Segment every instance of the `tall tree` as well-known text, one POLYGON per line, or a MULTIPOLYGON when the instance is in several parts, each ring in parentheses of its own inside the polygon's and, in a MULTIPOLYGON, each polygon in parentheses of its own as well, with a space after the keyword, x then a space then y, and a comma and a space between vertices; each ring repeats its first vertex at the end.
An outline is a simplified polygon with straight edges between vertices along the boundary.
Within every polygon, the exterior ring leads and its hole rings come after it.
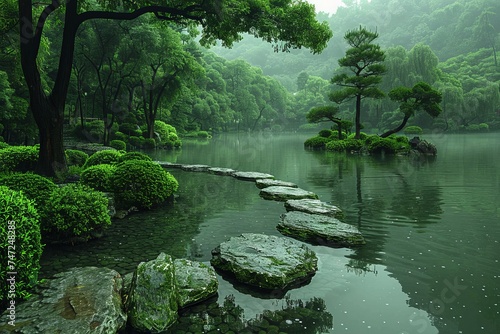
POLYGON ((306 117, 309 123, 318 123, 326 121, 331 121, 337 125, 338 135, 338 139, 341 140, 342 138, 342 124, 343 122, 337 115, 339 111, 339 106, 322 106, 320 107, 314 107, 307 113, 306 117))
POLYGON ((99 0, 105 10, 84 9, 91 7, 86 0, 51 1, 47 4, 25 0, 18 0, 19 8, 19 28, 21 59, 21 64, 30 95, 30 107, 39 129, 40 145, 38 172, 47 175, 53 175, 59 170, 66 170, 62 131, 64 118, 64 110, 72 68, 76 33, 79 26, 87 20, 100 19, 131 20, 148 13, 152 13, 159 19, 186 25, 197 24, 202 27, 201 44, 210 45, 221 39, 223 46, 230 46, 236 41, 241 40, 241 32, 248 32, 273 44, 276 50, 286 51, 290 49, 304 47, 309 48, 315 53, 323 50, 332 34, 326 23, 319 23, 315 18, 314 6, 302 1, 298 2, 292 0, 274 1, 209 0, 189 1, 182 0, 160 1, 143 0, 135 1, 99 0), (52 88, 43 87, 38 60, 43 30, 49 16, 56 11, 64 11, 64 18, 61 22, 62 39, 55 79, 52 88), (34 6, 43 6, 41 10, 34 10, 34 6))
POLYGON ((423 82, 419 82, 411 88, 405 87, 399 87, 394 89, 389 92, 389 96, 392 100, 400 103, 399 110, 404 115, 401 124, 397 127, 386 132, 381 135, 382 139, 402 130, 405 126, 410 117, 414 115, 416 111, 423 110, 432 117, 437 117, 441 112, 440 102, 442 98, 440 92, 435 90, 429 85, 423 82))
POLYGON ((345 72, 334 76, 331 80, 332 83, 341 86, 341 90, 335 91, 330 94, 330 100, 334 102, 339 103, 355 98, 356 102, 355 121, 355 138, 359 140, 361 127, 361 101, 365 98, 374 98, 378 99, 384 97, 384 93, 376 86, 382 81, 382 76, 386 71, 386 67, 381 63, 385 60, 385 55, 378 44, 372 42, 378 37, 378 33, 370 31, 360 26, 359 29, 349 31, 345 34, 344 38, 351 48, 347 50, 345 56, 338 60, 339 65, 352 74, 350 75, 345 72))

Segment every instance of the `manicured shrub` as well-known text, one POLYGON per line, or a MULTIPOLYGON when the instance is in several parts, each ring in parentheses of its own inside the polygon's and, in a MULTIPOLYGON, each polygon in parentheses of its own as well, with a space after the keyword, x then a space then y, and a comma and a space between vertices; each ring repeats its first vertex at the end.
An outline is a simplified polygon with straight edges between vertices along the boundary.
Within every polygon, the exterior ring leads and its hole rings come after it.
POLYGON ((65 149, 67 160, 68 166, 74 166, 72 165, 79 166, 83 166, 89 157, 88 154, 82 151, 78 150, 71 149, 67 149, 66 151, 65 149))
POLYGON ((47 205, 47 211, 51 213, 46 223, 43 227, 43 231, 51 239, 55 239, 65 241, 73 240, 76 236, 81 240, 87 240, 91 238, 95 232, 98 232, 110 225, 111 221, 108 212, 108 200, 106 196, 100 192, 82 184, 70 184, 53 191, 47 205))
POLYGON ((137 160, 152 161, 151 157, 143 153, 139 152, 128 152, 120 156, 118 161, 121 162, 132 160, 137 160))
POLYGON ((324 149, 326 144, 327 143, 331 140, 329 139, 324 137, 318 136, 307 139, 304 143, 304 146, 308 148, 315 149, 324 149))
POLYGON ((35 169, 39 154, 39 148, 36 146, 11 146, 0 150, 0 172, 18 171, 21 172, 32 171, 35 169))
POLYGON ((211 136, 207 131, 200 130, 202 131, 197 131, 196 136, 198 138, 204 139, 208 139, 212 137, 211 136))
POLYGON ((116 166, 107 164, 101 164, 92 166, 84 170, 81 174, 80 182, 96 190, 107 192, 111 192, 110 179, 113 174, 116 170, 116 166))
POLYGON ((140 137, 134 136, 130 136, 129 139, 128 143, 132 146, 136 148, 140 148, 142 146, 141 139, 140 137))
POLYGON ((362 140, 352 139, 346 139, 344 140, 343 140, 345 148, 348 151, 360 151, 363 146, 363 142, 362 140))
POLYGON ((179 139, 175 141, 174 144, 174 148, 180 148, 182 145, 182 141, 179 139))
POLYGON ((0 176, 0 186, 5 186, 13 190, 22 191, 25 196, 35 202, 35 205, 39 213, 42 213, 43 209, 53 190, 57 188, 57 185, 51 180, 37 174, 29 173, 14 173, 0 176))
POLYGON ((113 134, 113 139, 116 140, 120 140, 124 142, 127 142, 128 140, 128 136, 122 132, 118 131, 113 134))
POLYGON ((328 138, 332 135, 332 131, 328 129, 324 129, 320 131, 319 132, 319 136, 321 137, 328 138))
POLYGON ((332 140, 327 143, 325 147, 329 151, 341 152, 346 150, 346 145, 344 140, 332 140))
POLYGON ((39 263, 42 252, 39 217, 33 200, 28 199, 21 191, 16 191, 0 185, 0 281, 0 293, 2 301, 27 299, 30 295, 30 289, 34 287, 38 281, 38 274, 40 267, 39 263), (6 280, 11 277, 6 273, 11 271, 17 273, 15 276, 15 294, 11 294, 11 282, 6 280))
POLYGON ((110 141, 110 147, 115 148, 117 150, 126 150, 126 143, 124 141, 115 139, 110 141))
MULTIPOLYGON (((331 132, 331 136, 328 138, 331 140, 339 140, 339 137, 338 130, 332 130, 331 132)), ((341 137, 342 139, 346 139, 347 138, 347 134, 344 132, 342 132, 341 137)))
POLYGON ((148 149, 152 149, 156 148, 156 143, 154 138, 145 138, 143 141, 143 148, 148 149))
POLYGON ((120 152, 116 150, 101 150, 103 151, 98 151, 92 154, 87 160, 83 167, 86 169, 88 167, 100 164, 112 164, 118 162, 119 158, 123 153, 120 152))
POLYGON ((380 138, 379 136, 379 139, 372 142, 368 145, 368 151, 373 154, 379 154, 381 153, 392 154, 396 153, 400 145, 394 140, 391 138, 380 138))
POLYGON ((363 140, 365 141, 365 145, 369 146, 372 143, 376 141, 380 140, 380 136, 376 135, 369 135, 363 140))
POLYGON ((173 142, 177 141, 179 139, 176 133, 171 132, 170 134, 169 132, 168 139, 169 140, 173 142))
POLYGON ((3 139, 4 138, 0 136, 1 140, 0 138, 0 150, 6 148, 11 146, 9 144, 4 142, 3 139))
POLYGON ((478 126, 478 131, 483 132, 488 132, 489 130, 489 125, 486 123, 480 123, 478 126))
POLYGON ((417 126, 408 126, 404 129, 404 133, 406 134, 417 135, 421 135, 423 133, 423 129, 421 127, 417 126))
MULTIPOLYGON (((365 133, 363 132, 360 132, 360 138, 358 139, 363 140, 364 140, 369 136, 365 133)), ((347 136, 347 139, 354 139, 355 137, 355 133, 352 133, 347 136)))
POLYGON ((409 138, 406 136, 396 136, 395 139, 398 143, 408 146, 409 146, 409 138))
POLYGON ((119 125, 119 132, 129 136, 138 136, 142 134, 142 132, 139 127, 135 124, 129 123, 124 123, 119 125))
POLYGON ((127 209, 133 206, 150 209, 152 206, 163 202, 177 190, 178 186, 178 182, 171 174, 167 172, 158 164, 152 161, 130 160, 117 165, 117 169, 110 180, 115 194, 115 200, 118 207, 127 209))

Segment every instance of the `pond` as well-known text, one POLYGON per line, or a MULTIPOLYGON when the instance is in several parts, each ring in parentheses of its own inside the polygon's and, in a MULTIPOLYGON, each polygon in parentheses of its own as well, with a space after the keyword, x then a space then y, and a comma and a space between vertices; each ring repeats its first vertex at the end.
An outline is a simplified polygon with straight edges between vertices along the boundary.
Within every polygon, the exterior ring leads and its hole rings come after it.
MULTIPOLYGON (((205 143, 185 142, 181 151, 172 152, 158 151, 149 153, 157 160, 189 164, 200 164, 273 174, 278 179, 296 183, 303 189, 315 192, 322 201, 338 206, 344 211, 345 221, 358 227, 365 236, 368 245, 358 249, 337 249, 320 246, 309 246, 318 255, 318 270, 308 285, 288 291, 286 296, 253 292, 219 276, 219 305, 227 303, 228 299, 240 308, 245 320, 261 315, 266 310, 279 310, 294 302, 317 300, 333 318, 333 322, 312 321, 296 333, 447 333, 500 333, 500 327, 500 145, 500 134, 464 135, 429 135, 423 137, 438 146, 438 156, 434 158, 382 157, 358 156, 304 150, 303 143, 311 134, 241 134, 219 135, 205 143)), ((139 262, 153 259, 161 252, 205 262, 210 261, 212 249, 230 237, 249 232, 280 236, 276 228, 280 215, 285 212, 283 203, 263 200, 253 182, 242 181, 229 177, 170 169, 181 185, 175 205, 144 213, 137 213, 116 221, 103 238, 75 247, 46 247, 42 260, 42 277, 76 266, 94 265, 111 267, 124 274, 132 271, 139 262)))

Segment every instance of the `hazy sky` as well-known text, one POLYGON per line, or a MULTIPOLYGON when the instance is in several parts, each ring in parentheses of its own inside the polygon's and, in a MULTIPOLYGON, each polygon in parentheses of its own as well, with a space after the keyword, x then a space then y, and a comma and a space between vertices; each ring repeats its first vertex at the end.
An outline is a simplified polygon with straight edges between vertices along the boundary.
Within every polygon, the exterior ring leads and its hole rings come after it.
POLYGON ((308 2, 315 5, 316 11, 317 12, 321 11, 329 13, 334 13, 339 6, 343 4, 341 0, 305 0, 308 2))

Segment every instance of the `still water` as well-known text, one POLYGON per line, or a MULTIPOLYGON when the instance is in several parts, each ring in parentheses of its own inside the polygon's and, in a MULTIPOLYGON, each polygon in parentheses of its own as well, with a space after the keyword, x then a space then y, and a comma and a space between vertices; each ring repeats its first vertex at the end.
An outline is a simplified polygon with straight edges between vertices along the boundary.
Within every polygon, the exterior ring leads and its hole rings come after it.
MULTIPOLYGON (((187 142, 178 152, 150 152, 154 159, 187 164, 200 164, 273 174, 278 179, 296 183, 302 188, 317 193, 321 200, 340 207, 346 216, 345 221, 358 227, 365 236, 368 245, 355 250, 308 246, 317 253, 319 269, 308 285, 288 291, 286 298, 307 301, 317 297, 322 299, 333 318, 333 325, 321 333, 427 334, 438 333, 500 334, 500 134, 429 136, 424 137, 438 146, 438 156, 434 158, 382 157, 356 156, 304 150, 303 143, 308 134, 233 134, 215 137, 206 143, 187 142)), ((179 180, 180 187, 175 205, 148 213, 139 213, 115 222, 104 238, 82 246, 59 248, 47 247, 42 259, 42 277, 78 265, 100 265, 113 268, 124 274, 133 270, 137 263, 155 258, 162 251, 173 255, 208 262, 213 248, 230 237, 249 232, 280 235, 275 228, 284 209, 283 203, 261 200, 254 184, 229 177, 182 171, 172 168, 171 173, 179 180)), ((284 296, 258 294, 220 278, 219 304, 229 295, 234 296, 234 302, 242 308, 246 319, 252 318, 267 310, 281 309, 284 296)), ((304 333, 321 332, 308 328, 304 333)))

